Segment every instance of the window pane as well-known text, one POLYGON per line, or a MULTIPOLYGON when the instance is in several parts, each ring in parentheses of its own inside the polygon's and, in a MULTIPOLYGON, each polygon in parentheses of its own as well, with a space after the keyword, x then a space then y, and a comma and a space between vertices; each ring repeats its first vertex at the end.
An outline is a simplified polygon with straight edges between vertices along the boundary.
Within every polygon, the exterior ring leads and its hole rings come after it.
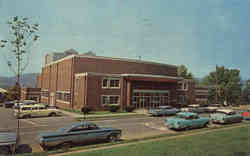
POLYGON ((118 80, 110 80, 110 87, 119 87, 119 85, 120 81, 118 80))
POLYGON ((102 86, 103 87, 108 87, 108 80, 107 79, 103 79, 102 86))

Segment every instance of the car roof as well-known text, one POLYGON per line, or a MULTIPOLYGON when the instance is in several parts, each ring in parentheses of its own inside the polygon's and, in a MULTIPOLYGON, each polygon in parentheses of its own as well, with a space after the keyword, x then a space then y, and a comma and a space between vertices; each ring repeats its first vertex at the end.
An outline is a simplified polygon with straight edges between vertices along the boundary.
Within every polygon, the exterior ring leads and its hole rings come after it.
POLYGON ((26 107, 45 107, 45 105, 43 104, 35 104, 33 105, 20 105, 21 108, 26 107))
POLYGON ((186 116, 186 117, 191 116, 197 116, 198 114, 197 113, 189 112, 179 112, 181 113, 177 113, 177 115, 186 116))
POLYGON ((191 104, 193 105, 188 105, 188 107, 200 107, 200 105, 196 104, 191 104))
POLYGON ((218 109, 217 112, 229 114, 229 113, 234 112, 233 110, 229 109, 218 109))
POLYGON ((160 106, 157 108, 163 108, 161 109, 170 108, 174 108, 172 106, 166 105, 164 106, 160 106))

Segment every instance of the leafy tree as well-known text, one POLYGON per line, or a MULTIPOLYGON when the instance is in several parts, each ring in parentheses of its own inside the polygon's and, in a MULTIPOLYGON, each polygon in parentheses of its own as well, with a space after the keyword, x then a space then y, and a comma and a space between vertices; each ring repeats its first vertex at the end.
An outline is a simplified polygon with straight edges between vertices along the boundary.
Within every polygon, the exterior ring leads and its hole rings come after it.
POLYGON ((20 80, 20 76, 23 71, 24 71, 28 64, 29 58, 30 48, 33 44, 34 42, 38 41, 39 37, 37 34, 38 34, 39 29, 39 25, 37 24, 31 24, 28 19, 29 18, 20 18, 16 16, 12 18, 7 22, 9 30, 9 38, 4 40, 0 40, 0 47, 8 50, 8 54, 7 64, 9 67, 15 74, 17 78, 17 82, 19 85, 20 80))
POLYGON ((225 101, 228 103, 236 103, 238 102, 241 95, 241 91, 242 85, 240 75, 240 70, 236 69, 227 69, 223 66, 221 67, 217 67, 217 74, 216 71, 212 72, 211 72, 202 80, 202 84, 205 85, 207 85, 214 86, 214 87, 210 89, 209 94, 210 103, 212 99, 213 103, 215 100, 216 92, 216 78, 217 79, 217 91, 218 100, 221 104, 222 103, 225 101), (217 78, 216 77, 216 75, 217 75, 217 78))
POLYGON ((188 70, 186 66, 185 65, 181 65, 178 67, 177 74, 178 72, 178 76, 180 76, 186 79, 193 79, 193 75, 190 71, 189 73, 188 70))

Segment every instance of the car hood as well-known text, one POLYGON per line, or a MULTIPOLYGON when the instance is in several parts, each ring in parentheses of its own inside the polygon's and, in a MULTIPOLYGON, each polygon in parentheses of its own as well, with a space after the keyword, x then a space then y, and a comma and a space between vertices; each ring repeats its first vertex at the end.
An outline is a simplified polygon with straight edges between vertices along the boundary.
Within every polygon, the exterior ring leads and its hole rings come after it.
POLYGON ((47 137, 61 135, 66 133, 61 132, 58 130, 59 131, 51 132, 42 132, 40 133, 40 137, 47 137))
POLYGON ((172 123, 176 123, 181 121, 185 121, 185 119, 173 117, 174 118, 169 118, 164 121, 171 124, 172 123))
POLYGON ((3 132, 5 133, 0 133, 0 144, 3 143, 17 142, 16 141, 17 137, 16 133, 12 132, 3 132))

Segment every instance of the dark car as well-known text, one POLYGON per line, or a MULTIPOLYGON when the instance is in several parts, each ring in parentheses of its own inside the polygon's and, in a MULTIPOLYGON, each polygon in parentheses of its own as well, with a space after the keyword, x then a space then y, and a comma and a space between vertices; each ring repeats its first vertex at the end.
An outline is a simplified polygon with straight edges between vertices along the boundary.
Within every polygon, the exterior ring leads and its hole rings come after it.
POLYGON ((11 108, 15 105, 15 101, 8 101, 3 104, 5 108, 11 108))
POLYGON ((75 123, 71 125, 65 127, 53 132, 46 132, 40 133, 40 145, 45 149, 47 149, 51 147, 60 146, 70 146, 74 144, 85 142, 89 142, 98 140, 102 140, 117 141, 120 139, 121 135, 121 130, 119 129, 111 128, 99 127, 95 124, 90 122, 78 122, 80 123, 75 123))

